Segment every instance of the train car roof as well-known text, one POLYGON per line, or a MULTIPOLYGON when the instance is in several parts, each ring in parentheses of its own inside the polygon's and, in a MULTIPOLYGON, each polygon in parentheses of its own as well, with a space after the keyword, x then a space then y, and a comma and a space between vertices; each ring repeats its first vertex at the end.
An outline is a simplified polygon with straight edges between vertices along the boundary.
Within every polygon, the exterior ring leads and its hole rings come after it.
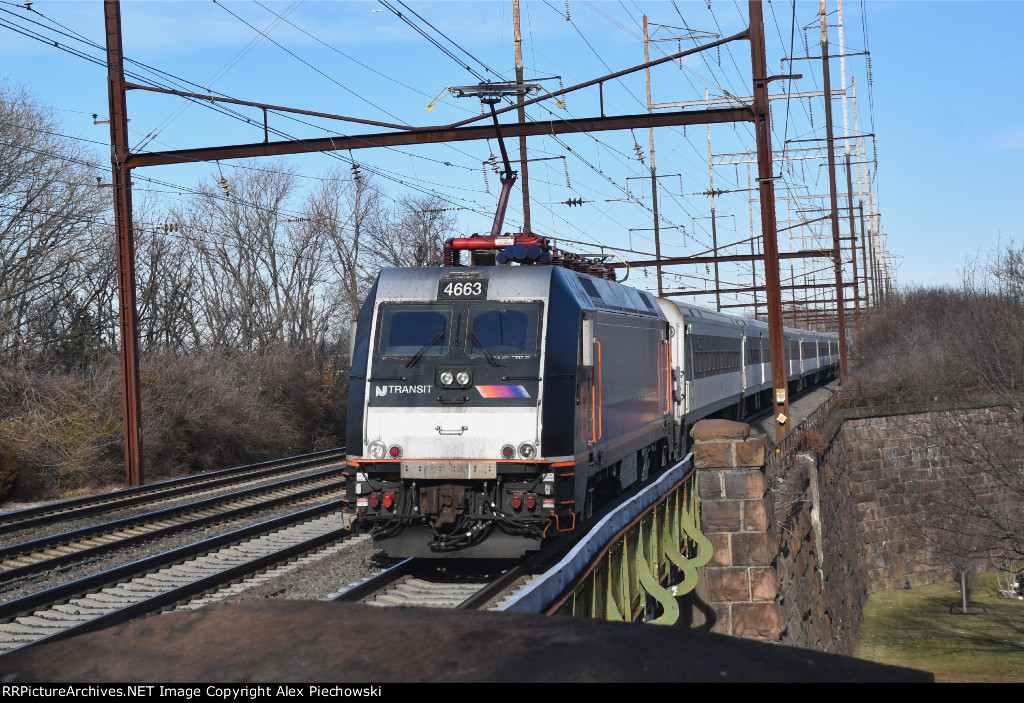
POLYGON ((544 266, 495 266, 491 267, 406 267, 381 269, 378 279, 377 299, 415 299, 433 300, 437 298, 439 284, 443 279, 467 280, 485 277, 488 282, 488 298, 524 298, 547 299, 549 290, 552 267, 544 266))
POLYGON ((376 294, 378 300, 433 300, 438 298, 438 286, 442 280, 476 280, 487 278, 487 299, 516 298, 549 299, 552 287, 552 278, 557 277, 564 281, 581 308, 594 310, 603 309, 664 318, 653 295, 613 281, 609 281, 559 267, 542 265, 530 266, 499 265, 482 267, 407 267, 382 269, 379 275, 376 294))
POLYGON ((661 299, 679 309, 687 319, 703 319, 734 326, 742 326, 749 321, 748 319, 727 314, 696 306, 665 299, 661 299))

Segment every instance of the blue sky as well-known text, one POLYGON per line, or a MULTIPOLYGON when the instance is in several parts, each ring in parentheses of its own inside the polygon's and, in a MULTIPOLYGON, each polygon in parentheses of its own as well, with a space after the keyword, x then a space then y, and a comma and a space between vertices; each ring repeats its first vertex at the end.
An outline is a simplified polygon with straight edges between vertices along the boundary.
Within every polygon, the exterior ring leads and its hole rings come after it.
MULTIPOLYGON (((1017 2, 919 2, 872 0, 843 4, 845 50, 853 55, 870 47, 873 81, 869 92, 867 62, 862 55, 846 59, 847 84, 856 79, 859 132, 877 134, 878 169, 872 180, 899 284, 956 284, 965 257, 1020 234, 1024 130, 1019 28, 1024 22, 1024 4, 1017 2)), ((478 101, 446 97, 428 114, 425 107, 448 86, 477 83, 479 77, 511 79, 513 66, 511 1, 390 3, 460 58, 454 61, 379 2, 233 0, 180 2, 122 1, 125 52, 130 59, 231 97, 413 125, 443 124, 480 113, 478 101), (269 35, 243 54, 258 35, 253 26, 269 35)), ((565 248, 593 254, 603 245, 653 252, 649 185, 642 178, 647 171, 647 130, 529 140, 534 229, 566 242, 565 248), (560 204, 571 197, 590 201, 579 209, 560 204)), ((559 76, 566 86, 643 62, 642 15, 668 40, 652 46, 652 57, 695 44, 679 37, 685 25, 706 34, 730 35, 746 26, 746 2, 723 1, 585 2, 560 0, 523 0, 524 61, 528 80, 559 76)), ((91 141, 102 164, 108 128, 92 125, 92 112, 106 117, 105 68, 52 47, 53 39, 99 57, 100 52, 64 35, 55 22, 102 45, 102 4, 97 0, 35 0, 32 14, 12 2, 0 2, 0 21, 43 32, 48 44, 0 26, 0 78, 23 85, 56 111, 68 134, 91 141)), ((466 143, 352 152, 362 169, 394 200, 406 193, 435 194, 456 210, 461 232, 489 230, 498 180, 482 166, 497 144, 466 143)), ((668 255, 700 254, 710 246, 710 201, 699 193, 709 189, 706 127, 657 129, 656 156, 660 175, 663 251, 668 255)), ((176 115, 180 99, 135 91, 128 95, 133 147, 154 136, 146 150, 261 141, 263 129, 194 105, 176 115)), ((740 43, 652 71, 653 103, 749 94, 749 44, 740 43)), ((777 73, 792 41, 795 55, 820 53, 816 0, 765 4, 769 68, 777 73)), ((773 102, 773 146, 780 150, 784 140, 824 137, 821 98, 773 102)), ((141 169, 135 173, 176 187, 136 179, 136 187, 168 197, 222 171, 229 180, 237 163, 141 169)), ((719 243, 745 241, 750 235, 750 211, 745 191, 715 198, 719 243)), ((644 76, 640 73, 606 85, 604 99, 608 115, 645 111, 644 76)), ((790 193, 827 192, 825 169, 811 160, 792 163, 780 185, 790 193)), ((342 123, 271 116, 271 125, 297 137, 377 130, 342 123)), ((710 136, 715 158, 755 147, 750 126, 715 125, 710 136)), ((349 169, 347 154, 289 157, 285 162, 314 183, 332 169, 349 169)), ((598 114, 597 90, 568 95, 565 112, 549 104, 530 112, 535 119, 598 114)), ((831 241, 825 222, 781 238, 782 250, 831 241)), ((714 167, 715 188, 739 191, 747 186, 746 164, 714 167)), ((691 267, 666 280, 666 288, 703 288, 712 274, 691 267)), ((792 91, 821 90, 820 62, 801 61, 794 70, 805 74, 792 91)), ((749 265, 722 267, 723 285, 749 285, 749 265)), ((511 198, 506 230, 523 223, 518 187, 511 198)), ((654 276, 636 271, 630 282, 654 289, 654 276)), ((840 62, 832 62, 832 88, 840 88, 840 62)), ((837 132, 844 124, 839 100, 834 103, 837 132)), ((838 52, 837 27, 830 27, 831 53, 838 52)), ((780 226, 791 213, 779 203, 780 226)), ((835 24, 836 2, 829 1, 830 23, 835 24)), ((553 78, 542 83, 553 91, 560 83, 553 78)), ((848 123, 852 126, 853 101, 848 99, 848 123)), ((257 110, 240 111, 259 122, 257 110)))

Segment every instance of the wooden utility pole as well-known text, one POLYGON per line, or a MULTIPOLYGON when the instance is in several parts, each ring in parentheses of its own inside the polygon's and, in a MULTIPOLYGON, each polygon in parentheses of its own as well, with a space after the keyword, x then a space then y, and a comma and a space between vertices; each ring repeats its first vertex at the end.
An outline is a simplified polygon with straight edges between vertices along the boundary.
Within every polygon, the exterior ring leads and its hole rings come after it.
MULTIPOLYGON (((525 135, 519 137, 520 167, 524 225, 524 233, 530 234, 532 230, 530 208, 528 165, 526 139, 525 135)), ((520 25, 520 17, 519 0, 513 0, 514 43, 515 47, 515 62, 516 82, 522 87, 524 80, 522 57, 522 41, 520 25)), ((517 103, 518 123, 525 124, 525 92, 521 89, 517 95, 517 103)))
MULTIPOLYGON (((710 212, 713 256, 715 257, 714 272, 716 311, 722 311, 721 300, 720 270, 718 259, 718 247, 717 224, 715 201, 715 192, 713 174, 713 159, 711 139, 711 128, 710 123, 707 127, 708 164, 709 168, 709 188, 708 192, 710 199, 710 212)), ((705 99, 709 99, 709 91, 705 88, 705 99)))
MULTIPOLYGON (((848 368, 847 339, 845 325, 845 307, 842 271, 842 252, 840 243, 834 138, 831 99, 825 99, 826 138, 830 189, 830 196, 836 293, 836 304, 839 336, 840 340, 840 357, 841 379, 844 386, 847 382, 848 368)), ((826 5, 825 0, 819 0, 820 32, 821 38, 824 92, 826 96, 831 96, 830 71, 826 5)))
MULTIPOLYGON (((654 239, 656 259, 661 259, 660 234, 660 227, 658 205, 657 180, 655 160, 654 138, 653 127, 649 127, 649 146, 652 200, 654 239)), ((650 67, 645 68, 647 110, 649 114, 653 112, 651 90, 650 67)), ((648 20, 645 14, 643 20, 644 48, 644 64, 650 63, 649 54, 648 20)), ((660 263, 656 267, 657 277, 658 297, 664 296, 662 268, 660 263)))
POLYGON ((847 182, 847 200, 850 235, 850 248, 852 259, 852 268, 854 295, 854 303, 857 345, 860 345, 861 334, 860 293, 859 289, 856 241, 857 241, 854 214, 851 161, 849 150, 845 155, 847 182))

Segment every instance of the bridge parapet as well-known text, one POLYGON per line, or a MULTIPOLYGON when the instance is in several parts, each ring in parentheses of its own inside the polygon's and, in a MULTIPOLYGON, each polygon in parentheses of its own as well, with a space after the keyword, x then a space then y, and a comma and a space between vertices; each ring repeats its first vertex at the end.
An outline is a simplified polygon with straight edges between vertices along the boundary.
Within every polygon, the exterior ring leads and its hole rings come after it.
POLYGON ((762 641, 778 641, 783 630, 784 618, 777 600, 780 582, 776 566, 779 532, 774 517, 773 493, 768 491, 764 467, 767 449, 765 439, 758 437, 750 438, 748 425, 724 420, 706 420, 696 424, 693 430, 695 464, 698 474, 703 532, 710 540, 714 548, 712 560, 705 568, 708 588, 708 605, 714 613, 711 631, 762 641))

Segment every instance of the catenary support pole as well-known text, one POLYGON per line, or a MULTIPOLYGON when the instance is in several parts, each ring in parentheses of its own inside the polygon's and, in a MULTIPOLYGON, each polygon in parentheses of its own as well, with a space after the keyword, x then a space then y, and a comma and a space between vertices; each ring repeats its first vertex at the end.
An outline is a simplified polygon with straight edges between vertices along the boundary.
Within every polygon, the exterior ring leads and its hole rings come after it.
POLYGON ((104 0, 105 25, 108 71, 108 88, 112 170, 117 252, 117 279, 120 328, 126 477, 128 486, 138 486, 144 483, 142 464, 140 421, 141 414, 138 369, 138 343, 131 186, 130 169, 126 164, 128 152, 128 131, 123 66, 123 54, 119 0, 104 0))

